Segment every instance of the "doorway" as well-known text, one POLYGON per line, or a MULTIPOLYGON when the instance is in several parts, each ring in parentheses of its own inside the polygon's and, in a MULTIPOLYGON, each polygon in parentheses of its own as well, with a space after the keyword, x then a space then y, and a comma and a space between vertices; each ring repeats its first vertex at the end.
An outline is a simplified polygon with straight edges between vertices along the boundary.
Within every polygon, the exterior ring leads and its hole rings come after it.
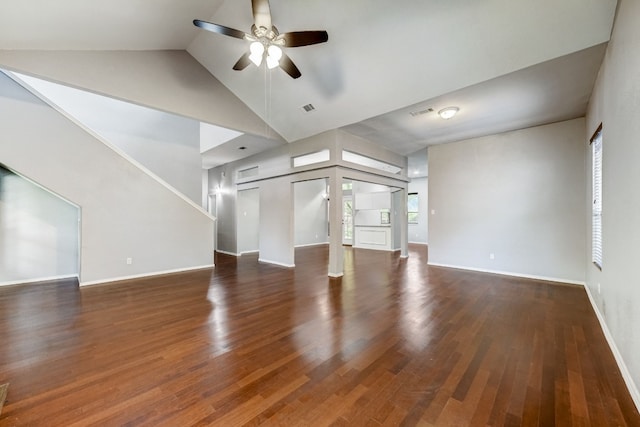
POLYGON ((237 250, 238 254, 258 252, 259 248, 260 203, 260 191, 257 187, 253 189, 242 190, 237 192, 237 250))
POLYGON ((343 196, 342 205, 343 203, 342 212, 342 241, 343 245, 353 245, 353 196, 343 196))
POLYGON ((217 216, 217 194, 208 194, 208 213, 212 216, 216 218, 216 221, 214 221, 213 242, 214 240, 214 251, 217 250, 218 245, 217 244, 217 225, 218 221, 217 216))

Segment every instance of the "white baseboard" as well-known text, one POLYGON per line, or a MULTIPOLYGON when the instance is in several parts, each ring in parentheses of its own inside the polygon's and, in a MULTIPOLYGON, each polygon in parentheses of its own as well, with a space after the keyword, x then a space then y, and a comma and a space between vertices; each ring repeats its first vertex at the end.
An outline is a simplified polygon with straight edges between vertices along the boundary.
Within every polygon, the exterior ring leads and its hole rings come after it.
POLYGON ((244 251, 240 252, 238 256, 241 256, 246 254, 249 255, 247 254, 252 254, 259 253, 259 250, 251 250, 249 251, 244 251))
POLYGON ((599 322, 608 344, 613 354, 629 392, 638 410, 640 410, 640 392, 629 371, 610 331, 603 316, 598 307, 588 286, 585 286, 588 298, 599 322))
POLYGON ((334 278, 343 277, 344 273, 328 273, 328 275, 329 277, 334 278))
POLYGON ((298 248, 316 246, 329 245, 329 242, 318 242, 320 243, 303 244, 299 245, 295 245, 295 248, 298 248))
POLYGON ((217 249, 216 252, 221 253, 227 255, 238 257, 240 256, 240 254, 226 251, 217 249))
POLYGON ((394 252, 397 250, 389 248, 371 247, 367 247, 351 245, 353 249, 366 250, 380 251, 389 252, 394 252))
POLYGON ((80 287, 89 286, 110 283, 120 281, 151 277, 156 276, 176 273, 192 271, 205 269, 209 269, 215 267, 214 263, 206 265, 183 268, 161 271, 127 276, 123 276, 119 277, 85 282, 80 282, 80 287))
POLYGON ((275 261, 268 260, 260 258, 259 257, 258 262, 276 265, 279 266, 289 268, 294 268, 295 266, 295 264, 287 264, 275 261))
POLYGON ((74 279, 72 278, 78 279, 78 275, 76 273, 71 275, 51 276, 47 277, 27 279, 23 280, 12 281, 0 282, 0 286, 8 286, 28 284, 35 283, 39 283, 59 280, 74 279))
POLYGON ((414 244, 419 245, 428 246, 428 243, 426 242, 420 242, 408 241, 409 244, 414 244))
POLYGON ((538 280, 554 282, 577 285, 585 286, 585 282, 544 276, 533 275, 502 271, 482 269, 470 267, 436 263, 428 262, 427 264, 431 266, 450 268, 477 272, 494 274, 517 277, 538 280))

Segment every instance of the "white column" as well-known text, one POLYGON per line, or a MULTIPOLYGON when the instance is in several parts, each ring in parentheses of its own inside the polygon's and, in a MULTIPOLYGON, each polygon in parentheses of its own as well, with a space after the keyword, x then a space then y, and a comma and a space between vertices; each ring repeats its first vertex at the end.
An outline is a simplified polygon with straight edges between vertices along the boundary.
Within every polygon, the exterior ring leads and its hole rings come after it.
POLYGON ((407 211, 408 193, 406 185, 401 191, 400 189, 401 195, 400 199, 402 200, 401 205, 399 211, 401 214, 399 220, 400 233, 401 247, 401 252, 400 256, 403 258, 408 258, 408 213, 407 211))
POLYGON ((330 208, 329 213, 329 228, 330 232, 329 245, 329 258, 328 275, 331 277, 339 277, 343 275, 344 265, 344 249, 342 243, 342 173, 337 168, 333 168, 329 177, 329 204, 330 208))

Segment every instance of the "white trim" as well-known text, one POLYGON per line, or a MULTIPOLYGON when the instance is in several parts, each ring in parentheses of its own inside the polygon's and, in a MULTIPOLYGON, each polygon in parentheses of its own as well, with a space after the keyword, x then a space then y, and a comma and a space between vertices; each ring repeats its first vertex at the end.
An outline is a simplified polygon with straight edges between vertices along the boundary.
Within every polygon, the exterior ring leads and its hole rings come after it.
POLYGON ((328 276, 334 278, 343 277, 344 275, 344 273, 328 273, 328 276))
POLYGON ((214 263, 205 265, 175 269, 155 272, 145 273, 127 276, 123 276, 114 278, 103 279, 85 282, 80 282, 80 287, 90 286, 115 282, 150 277, 169 274, 185 272, 197 270, 208 269, 215 267, 214 263))
POLYGON ((503 271, 482 269, 464 266, 460 266, 436 263, 428 262, 427 265, 432 266, 450 268, 472 271, 486 273, 510 276, 530 279, 554 282, 577 285, 585 286, 585 282, 551 277, 525 274, 510 272, 503 271))
POLYGON ((216 249, 215 252, 221 253, 223 254, 232 256, 239 257, 241 254, 230 252, 218 249, 216 249))
POLYGON ((295 264, 287 264, 275 261, 268 260, 260 258, 259 257, 258 262, 263 263, 271 264, 283 267, 290 268, 294 268, 295 266, 295 264))
POLYGON ((365 247, 353 245, 352 246, 353 249, 366 250, 370 250, 384 252, 395 252, 402 249, 394 249, 375 247, 365 247))
POLYGON ((243 251, 239 253, 239 257, 240 256, 247 254, 252 254, 259 253, 259 250, 250 250, 248 251, 243 251))
MULTIPOLYGON (((210 219, 214 221, 217 219, 200 206, 165 181, 119 148, 85 125, 31 86, 15 74, 17 73, 5 69, 6 74, 12 79, 38 98, 86 132, 135 166, 169 191, 180 198, 191 206, 210 219)), ((29 76, 37 79, 39 77, 29 76)))
POLYGON ((73 278, 78 279, 78 274, 73 274, 67 275, 54 276, 39 278, 28 279, 13 281, 0 282, 0 286, 9 286, 27 284, 32 284, 60 280, 71 279, 73 278))
POLYGON ((329 245, 329 242, 320 242, 319 243, 315 243, 296 245, 293 247, 297 248, 307 247, 316 246, 329 245))
POLYGON ((405 259, 409 258, 409 255, 400 255, 400 258, 405 259))
POLYGON ((60 200, 79 209, 81 208, 81 206, 70 200, 64 197, 52 190, 33 180, 27 176, 18 171, 14 170, 8 166, 3 164, 5 168, 14 174, 34 185, 60 200))
POLYGON ((595 313, 608 344, 612 352, 629 392, 635 404, 636 408, 640 410, 640 392, 633 379, 616 344, 614 339, 606 323, 604 316, 600 311, 592 295, 588 286, 585 286, 586 292, 589 300, 595 313))
POLYGON ((412 241, 408 241, 409 244, 415 244, 419 245, 428 246, 428 243, 426 242, 420 242, 412 241))

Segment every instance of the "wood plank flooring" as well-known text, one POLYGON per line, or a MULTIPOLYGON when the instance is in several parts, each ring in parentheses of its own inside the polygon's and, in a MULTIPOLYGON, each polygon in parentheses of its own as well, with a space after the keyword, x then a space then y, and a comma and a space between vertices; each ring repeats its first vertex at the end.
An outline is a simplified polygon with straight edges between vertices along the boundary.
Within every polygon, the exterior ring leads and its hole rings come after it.
POLYGON ((409 259, 400 259, 397 254, 347 248, 343 279, 327 279, 327 246, 297 249, 295 270, 258 263, 256 256, 217 256, 215 269, 78 289, 75 283, 62 282, 0 288, 0 383, 11 383, 0 426, 240 426, 244 425, 341 426, 421 425, 426 426, 585 426, 640 426, 640 420, 583 289, 579 287, 426 266, 425 246, 411 245, 409 259))

